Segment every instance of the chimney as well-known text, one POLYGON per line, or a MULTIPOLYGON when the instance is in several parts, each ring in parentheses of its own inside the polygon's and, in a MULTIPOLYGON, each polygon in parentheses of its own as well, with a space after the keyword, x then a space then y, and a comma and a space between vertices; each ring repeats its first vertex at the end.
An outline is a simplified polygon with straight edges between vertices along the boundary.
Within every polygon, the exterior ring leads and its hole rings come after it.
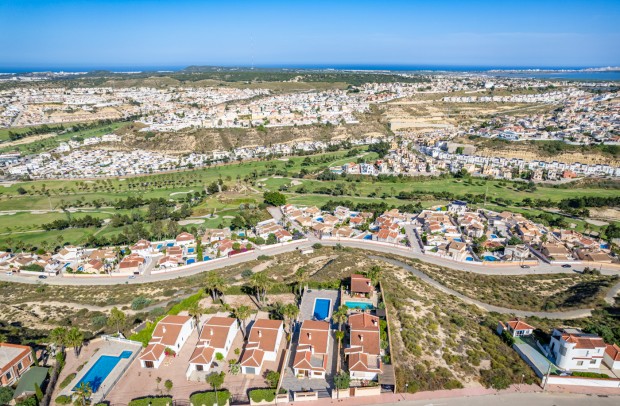
POLYGON ((164 324, 163 328, 163 332, 165 335, 166 331, 166 328, 164 324))
POLYGON ((213 335, 214 333, 214 332, 213 328, 210 328, 210 335, 213 335))
POLYGON ((359 338, 360 336, 360 342, 363 342, 364 340, 364 338, 362 334, 360 334, 359 338))
POLYGON ((377 326, 377 321, 378 320, 374 319, 372 321, 373 326, 377 326))
POLYGON ((308 332, 307 334, 308 336, 309 341, 312 337, 311 332, 308 332))
POLYGON ((262 331, 260 330, 258 330, 258 337, 261 338, 262 336, 262 331))

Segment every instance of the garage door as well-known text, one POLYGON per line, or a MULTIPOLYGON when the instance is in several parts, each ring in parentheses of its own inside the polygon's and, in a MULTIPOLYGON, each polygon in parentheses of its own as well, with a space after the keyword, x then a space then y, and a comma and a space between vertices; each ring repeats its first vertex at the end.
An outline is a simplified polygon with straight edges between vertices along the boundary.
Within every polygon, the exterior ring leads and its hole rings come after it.
POLYGON ((246 374, 256 374, 256 368, 252 367, 246 367, 245 370, 246 370, 246 374))

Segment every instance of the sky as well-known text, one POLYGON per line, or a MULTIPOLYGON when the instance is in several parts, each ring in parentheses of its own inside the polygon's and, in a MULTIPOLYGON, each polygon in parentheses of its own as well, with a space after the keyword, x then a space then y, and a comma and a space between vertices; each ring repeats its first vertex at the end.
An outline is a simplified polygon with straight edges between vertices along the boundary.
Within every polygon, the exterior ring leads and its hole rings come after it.
POLYGON ((396 66, 575 67, 620 66, 620 1, 543 1, 460 1, 438 0, 421 1, 359 0, 355 1, 291 0, 287 1, 131 0, 0 0, 0 70, 49 68, 70 70, 99 68, 136 69, 149 67, 168 68, 192 65, 245 66, 396 66))

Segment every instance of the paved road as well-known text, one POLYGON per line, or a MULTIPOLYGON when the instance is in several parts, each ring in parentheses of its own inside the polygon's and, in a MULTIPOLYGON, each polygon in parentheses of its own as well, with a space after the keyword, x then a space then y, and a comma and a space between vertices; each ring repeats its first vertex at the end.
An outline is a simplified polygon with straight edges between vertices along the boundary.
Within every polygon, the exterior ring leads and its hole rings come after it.
MULTIPOLYGON (((135 279, 130 280, 119 276, 96 278, 88 277, 84 278, 72 277, 55 277, 46 279, 43 283, 62 285, 108 285, 130 283, 145 283, 169 280, 193 275, 203 272, 230 266, 256 259, 260 255, 276 255, 297 250, 304 247, 309 247, 314 243, 319 241, 310 234, 307 241, 292 243, 283 246, 267 247, 248 254, 239 255, 217 261, 200 262, 186 267, 182 270, 161 274, 143 275, 135 279)), ((486 267, 467 263, 453 261, 443 258, 426 255, 417 250, 401 246, 379 244, 362 240, 354 241, 319 240, 322 245, 329 246, 342 245, 347 247, 384 253, 391 253, 437 265, 472 273, 491 275, 517 275, 563 273, 583 270, 584 265, 576 265, 571 269, 565 269, 558 265, 542 264, 526 270, 514 265, 486 267)), ((4 273, 0 273, 0 281, 10 281, 28 283, 37 283, 42 282, 34 277, 16 275, 8 276, 4 273)), ((612 268, 601 268, 602 273, 608 275, 620 275, 620 270, 612 268)))
POLYGON ((433 399, 435 400, 402 401, 395 403, 386 403, 383 405, 416 406, 484 406, 491 405, 514 406, 555 406, 559 405, 566 406, 580 406, 584 405, 595 406, 620 405, 620 400, 617 396, 601 397, 594 395, 568 394, 558 393, 512 393, 508 394, 491 395, 468 397, 433 399))

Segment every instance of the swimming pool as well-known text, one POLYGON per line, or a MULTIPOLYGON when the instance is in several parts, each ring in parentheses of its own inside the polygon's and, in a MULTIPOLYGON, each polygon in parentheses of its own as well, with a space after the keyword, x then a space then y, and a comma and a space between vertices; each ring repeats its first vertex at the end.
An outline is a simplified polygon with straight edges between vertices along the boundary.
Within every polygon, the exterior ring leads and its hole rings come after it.
POLYGON ((174 242, 170 242, 166 244, 168 248, 169 247, 173 247, 174 246, 174 242))
POLYGON ((329 318, 330 314, 331 300, 327 299, 317 298, 315 301, 313 313, 314 318, 318 320, 325 320, 329 318))
POLYGON ((485 255, 484 258, 485 261, 491 261, 489 262, 496 261, 497 261, 497 258, 493 256, 487 255, 485 255))
POLYGON ((460 238, 454 238, 453 241, 458 242, 462 242, 462 239, 460 238))
POLYGON ((491 234, 490 236, 492 239, 496 239, 499 237, 495 234, 491 234))
POLYGON ((210 260, 212 259, 208 256, 204 256, 203 260, 206 261, 210 260))
POLYGON ((197 261, 193 258, 189 258, 191 259, 187 259, 186 263, 187 265, 195 263, 197 261))
POLYGON ((345 304, 348 308, 355 309, 360 309, 364 310, 368 309, 372 309, 375 307, 371 304, 373 303, 363 302, 356 302, 349 301, 345 302, 345 304))
POLYGON ((188 253, 194 253, 194 248, 189 248, 187 249, 188 253))
POLYGON ((122 359, 127 359, 132 355, 132 351, 124 351, 118 356, 102 355, 80 380, 73 389, 74 391, 83 383, 88 383, 93 393, 95 393, 111 372, 122 359))
POLYGON ((365 236, 362 238, 365 240, 372 240, 372 235, 370 234, 365 236))

